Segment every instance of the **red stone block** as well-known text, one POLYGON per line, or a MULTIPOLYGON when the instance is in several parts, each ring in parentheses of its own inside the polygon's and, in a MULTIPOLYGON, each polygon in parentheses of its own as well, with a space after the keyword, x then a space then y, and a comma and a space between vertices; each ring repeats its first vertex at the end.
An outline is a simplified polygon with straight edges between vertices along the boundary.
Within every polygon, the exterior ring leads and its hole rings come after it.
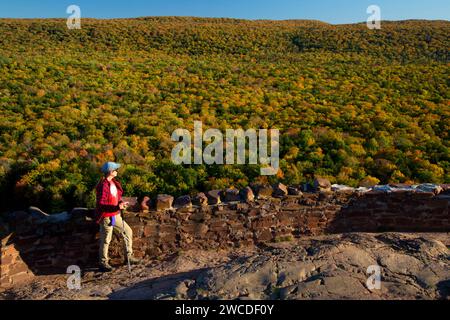
POLYGON ((272 233, 270 229, 264 229, 255 232, 255 238, 258 239, 256 240, 261 242, 268 241, 269 241, 273 239, 273 237, 272 233))
POLYGON ((0 281, 0 287, 3 288, 10 288, 8 287, 12 286, 12 281, 10 277, 2 277, 0 281))
POLYGON ((220 233, 224 235, 227 235, 228 233, 228 227, 225 223, 225 225, 220 225, 210 226, 209 229, 211 232, 220 233))
POLYGON ((140 216, 137 214, 132 214, 128 213, 124 215, 124 219, 128 225, 129 223, 130 227, 132 225, 140 225, 142 224, 140 216))
POLYGON ((144 230, 143 231, 144 237, 149 237, 154 236, 156 235, 158 231, 157 226, 156 224, 148 224, 144 226, 144 230))
POLYGON ((160 247, 162 252, 166 254, 176 252, 178 250, 175 244, 173 243, 167 242, 163 242, 160 247))
POLYGON ((209 221, 208 220, 208 224, 211 226, 216 225, 226 225, 228 221, 228 219, 224 218, 214 218, 209 221))
POLYGON ((176 231, 176 227, 175 225, 167 224, 163 224, 159 226, 159 231, 162 232, 168 232, 175 233, 176 231))
POLYGON ((411 195, 411 199, 415 199, 418 200, 434 198, 436 195, 432 192, 418 192, 411 195))
POLYGON ((145 252, 143 251, 137 250, 133 250, 133 253, 134 257, 139 258, 143 258, 145 256, 145 252))
POLYGON ((21 262, 16 262, 15 264, 11 265, 10 265, 8 274, 11 275, 19 274, 20 273, 29 271, 29 269, 27 265, 25 263, 21 262))
POLYGON ((164 232, 160 232, 159 234, 159 238, 161 242, 169 241, 170 242, 175 242, 177 238, 177 234, 176 233, 164 232))
POLYGON ((2 251, 2 255, 11 255, 16 256, 18 255, 18 251, 15 249, 14 245, 8 245, 8 246, 1 248, 3 249, 2 251))
POLYGON ((140 210, 140 205, 138 202, 138 198, 136 197, 124 197, 122 198, 123 202, 128 202, 129 204, 127 208, 127 211, 132 212, 139 212, 140 210))
POLYGON ((141 237, 143 232, 143 227, 141 226, 130 226, 130 229, 131 227, 133 233, 133 237, 141 237))
POLYGON ((251 239, 245 239, 247 240, 242 240, 240 243, 240 245, 246 247, 254 245, 254 241, 251 239))
POLYGON ((177 219, 183 221, 187 221, 191 215, 192 213, 187 211, 183 212, 181 209, 177 211, 176 214, 177 219))
POLYGON ((1 266, 3 267, 7 265, 12 264, 14 262, 15 258, 13 255, 6 255, 1 257, 1 266))
POLYGON ((247 212, 247 216, 251 217, 255 217, 260 215, 260 210, 256 208, 252 209, 251 209, 247 212))
POLYGON ((198 223, 192 222, 187 222, 182 224, 180 229, 182 233, 186 233, 190 234, 194 233, 197 227, 196 227, 198 223))
POLYGON ((252 221, 252 228, 256 229, 263 228, 271 227, 276 225, 276 221, 272 216, 269 216, 265 217, 257 218, 256 220, 252 221))

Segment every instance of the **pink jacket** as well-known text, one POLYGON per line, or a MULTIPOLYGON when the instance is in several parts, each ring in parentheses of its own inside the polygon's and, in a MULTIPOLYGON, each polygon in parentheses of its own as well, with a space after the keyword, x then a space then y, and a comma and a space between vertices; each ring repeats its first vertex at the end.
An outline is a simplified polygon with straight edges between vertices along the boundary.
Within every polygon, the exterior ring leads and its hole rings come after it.
POLYGON ((99 224, 103 218, 107 217, 111 217, 116 215, 120 213, 119 205, 122 201, 123 189, 121 185, 117 180, 113 179, 109 182, 106 178, 102 178, 99 182, 96 187, 96 220, 99 224), (115 205, 114 198, 111 194, 110 189, 110 183, 115 183, 117 190, 118 203, 119 204, 115 205))

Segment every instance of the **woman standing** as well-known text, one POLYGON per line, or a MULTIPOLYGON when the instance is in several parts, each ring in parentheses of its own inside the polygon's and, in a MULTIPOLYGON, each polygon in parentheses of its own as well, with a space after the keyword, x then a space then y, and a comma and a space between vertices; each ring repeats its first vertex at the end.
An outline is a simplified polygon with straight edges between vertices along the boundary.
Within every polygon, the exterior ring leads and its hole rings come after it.
POLYGON ((114 230, 119 231, 124 237, 127 258, 131 264, 138 264, 140 260, 133 257, 132 240, 132 231, 128 224, 122 218, 120 212, 127 207, 128 203, 123 203, 122 198, 123 190, 121 184, 115 179, 118 174, 118 170, 121 165, 113 162, 108 162, 103 165, 101 170, 104 175, 96 187, 96 206, 97 222, 100 226, 100 246, 99 250, 100 266, 100 270, 104 272, 112 271, 113 269, 109 263, 108 251, 114 230))

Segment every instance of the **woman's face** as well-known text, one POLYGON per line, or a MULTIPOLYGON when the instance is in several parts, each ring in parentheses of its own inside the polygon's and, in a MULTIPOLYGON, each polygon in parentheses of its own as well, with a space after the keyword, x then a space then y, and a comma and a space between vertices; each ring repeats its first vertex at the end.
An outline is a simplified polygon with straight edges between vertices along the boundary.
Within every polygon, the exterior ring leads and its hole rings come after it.
POLYGON ((115 171, 111 171, 109 177, 110 177, 114 178, 117 177, 118 173, 117 170, 113 170, 115 171))

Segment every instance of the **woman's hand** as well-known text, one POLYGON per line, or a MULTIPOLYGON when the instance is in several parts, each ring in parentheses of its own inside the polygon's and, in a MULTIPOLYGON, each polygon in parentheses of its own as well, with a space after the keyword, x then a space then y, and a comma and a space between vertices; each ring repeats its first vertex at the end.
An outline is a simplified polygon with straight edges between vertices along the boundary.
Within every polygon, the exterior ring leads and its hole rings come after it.
POLYGON ((120 211, 121 210, 127 209, 127 208, 129 204, 129 202, 123 202, 119 204, 120 211))

